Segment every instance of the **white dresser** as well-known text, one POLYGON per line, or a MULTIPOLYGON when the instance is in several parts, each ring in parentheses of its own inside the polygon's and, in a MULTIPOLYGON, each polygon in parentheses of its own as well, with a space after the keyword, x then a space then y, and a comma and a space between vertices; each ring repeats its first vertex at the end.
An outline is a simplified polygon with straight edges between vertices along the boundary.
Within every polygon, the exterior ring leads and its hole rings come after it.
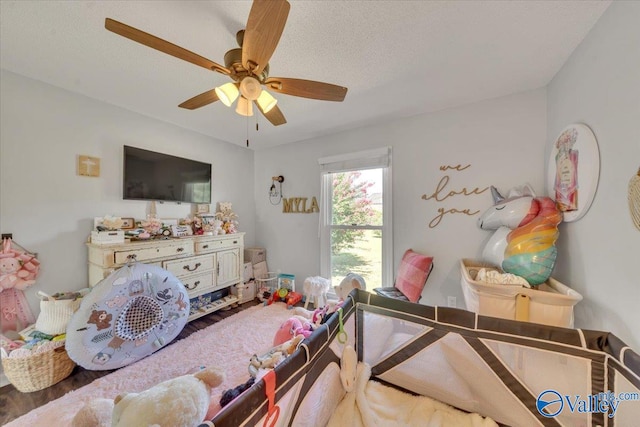
POLYGON ((242 300, 242 295, 232 295, 230 291, 227 297, 215 300, 216 292, 243 282, 242 271, 244 252, 244 232, 218 236, 194 236, 162 240, 134 241, 109 245, 103 245, 88 243, 89 275, 89 284, 91 288, 114 271, 132 260, 161 267, 173 273, 185 285, 192 303, 192 309, 189 321, 242 300))

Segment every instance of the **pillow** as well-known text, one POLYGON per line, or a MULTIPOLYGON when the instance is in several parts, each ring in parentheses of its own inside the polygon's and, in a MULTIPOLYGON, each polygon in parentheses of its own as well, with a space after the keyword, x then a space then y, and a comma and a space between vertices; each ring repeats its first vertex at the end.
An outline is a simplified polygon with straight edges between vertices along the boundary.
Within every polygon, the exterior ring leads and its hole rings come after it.
POLYGON ((399 289, 411 302, 418 302, 425 284, 433 267, 433 257, 426 256, 415 252, 409 248, 404 254, 402 259, 396 276, 395 287, 399 289))

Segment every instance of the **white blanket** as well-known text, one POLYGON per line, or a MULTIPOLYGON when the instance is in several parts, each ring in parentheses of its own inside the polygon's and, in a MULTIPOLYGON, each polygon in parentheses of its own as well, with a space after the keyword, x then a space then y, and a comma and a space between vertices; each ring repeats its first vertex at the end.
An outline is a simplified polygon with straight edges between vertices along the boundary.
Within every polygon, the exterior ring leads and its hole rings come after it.
POLYGON ((328 427, 339 427, 347 425, 353 427, 396 426, 437 427, 451 426, 460 427, 497 427, 496 423, 490 418, 484 418, 478 414, 464 412, 425 396, 415 396, 398 390, 369 379, 371 375, 370 365, 360 362, 354 367, 354 356, 343 354, 341 373, 341 379, 347 393, 336 409, 328 423, 328 427))

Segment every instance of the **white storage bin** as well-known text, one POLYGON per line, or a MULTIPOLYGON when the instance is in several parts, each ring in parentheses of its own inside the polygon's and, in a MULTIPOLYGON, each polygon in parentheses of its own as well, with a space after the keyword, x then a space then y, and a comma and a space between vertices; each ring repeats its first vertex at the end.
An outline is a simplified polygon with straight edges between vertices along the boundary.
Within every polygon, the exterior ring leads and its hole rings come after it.
POLYGON ((243 282, 248 282, 253 278, 254 278, 253 266, 251 262, 245 262, 243 265, 243 272, 242 276, 243 278, 243 282))
POLYGON ((253 265, 266 260, 266 248, 257 247, 244 248, 244 258, 245 262, 249 262, 253 265))
POLYGON ((251 301, 256 298, 256 283, 253 281, 248 281, 250 282, 236 284, 231 287, 231 294, 238 296, 238 288, 242 288, 242 298, 237 303, 243 303, 251 301))
POLYGON ((502 272, 499 268, 479 261, 464 259, 460 262, 461 272, 461 283, 467 310, 483 315, 514 320, 519 320, 548 325, 573 328, 574 321, 573 308, 583 297, 577 292, 565 285, 552 278, 535 288, 526 288, 519 285, 485 283, 474 280, 480 268, 490 268, 502 272))
POLYGON ((91 243, 98 244, 117 244, 124 243, 125 240, 124 235, 124 231, 120 230, 116 230, 112 231, 91 231, 91 243))

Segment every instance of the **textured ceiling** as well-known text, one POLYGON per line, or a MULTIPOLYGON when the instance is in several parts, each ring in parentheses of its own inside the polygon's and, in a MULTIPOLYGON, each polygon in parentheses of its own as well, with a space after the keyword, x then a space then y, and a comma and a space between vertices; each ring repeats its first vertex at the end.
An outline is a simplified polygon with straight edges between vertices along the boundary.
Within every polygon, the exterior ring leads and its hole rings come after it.
POLYGON ((259 115, 260 129, 255 131, 256 115, 248 120, 219 102, 192 111, 178 108, 179 103, 230 80, 223 76, 139 44, 105 30, 104 19, 110 17, 164 39, 223 65, 224 52, 237 46, 234 34, 245 26, 252 2, 248 1, 0 1, 0 65, 4 69, 226 141, 243 146, 248 134, 253 149, 300 141, 331 133, 542 87, 549 82, 611 3, 607 1, 333 1, 290 0, 291 8, 282 38, 270 62, 270 75, 324 81, 350 88, 343 103, 312 100, 274 93, 288 122, 276 128, 259 115))

